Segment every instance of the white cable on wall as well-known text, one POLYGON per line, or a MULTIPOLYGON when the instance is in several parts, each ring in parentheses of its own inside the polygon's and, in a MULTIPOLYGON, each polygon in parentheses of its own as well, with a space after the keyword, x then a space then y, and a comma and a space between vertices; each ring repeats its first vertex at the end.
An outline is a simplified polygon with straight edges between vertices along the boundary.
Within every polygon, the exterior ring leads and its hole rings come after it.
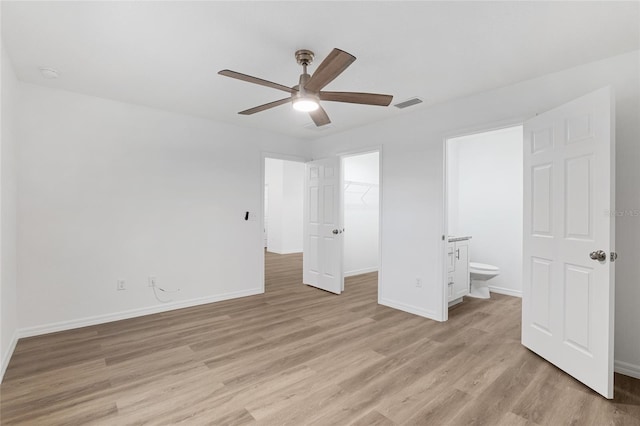
POLYGON ((167 290, 163 288, 159 287, 154 283, 152 283, 151 287, 152 287, 154 294, 155 297, 159 302, 164 303, 169 303, 173 301, 173 299, 168 300, 164 300, 159 297, 157 291, 158 290, 165 293, 177 293, 181 291, 180 287, 175 290, 167 290))

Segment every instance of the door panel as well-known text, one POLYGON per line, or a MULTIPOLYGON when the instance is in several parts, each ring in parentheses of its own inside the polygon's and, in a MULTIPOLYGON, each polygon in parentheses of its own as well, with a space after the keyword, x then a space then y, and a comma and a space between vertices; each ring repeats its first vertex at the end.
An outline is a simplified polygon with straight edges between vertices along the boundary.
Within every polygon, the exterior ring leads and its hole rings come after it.
POLYGON ((343 286, 342 261, 343 243, 342 239, 340 181, 340 163, 338 158, 328 158, 307 163, 305 178, 304 223, 303 283, 339 294, 343 286))
POLYGON ((564 312, 565 316, 564 320, 565 328, 564 332, 565 342, 588 354, 591 354, 589 347, 589 336, 590 298, 593 268, 584 268, 580 266, 567 264, 565 267, 565 307, 564 312))
POLYGON ((591 206, 592 194, 592 184, 591 180, 593 175, 591 164, 593 157, 592 155, 567 159, 565 163, 565 186, 566 190, 565 205, 565 223, 566 237, 593 241, 592 228, 592 210, 591 206))
POLYGON ((553 166, 550 164, 543 164, 534 167, 532 171, 532 233, 541 236, 543 235, 552 237, 551 221, 551 210, 552 202, 551 198, 552 190, 552 182, 553 166))
POLYGON ((539 258, 531 258, 532 264, 531 270, 532 274, 531 299, 532 325, 536 327, 547 334, 551 335, 550 326, 550 308, 551 302, 550 297, 552 293, 551 288, 551 260, 539 258))
POLYGON ((605 88, 539 115, 524 124, 524 238, 522 343, 532 350, 606 397, 613 398, 613 359, 614 267, 607 254, 614 249, 614 217, 605 213, 614 208, 614 154, 613 115, 610 88, 605 88), (603 261, 592 260, 590 252, 603 250, 607 255, 603 261))

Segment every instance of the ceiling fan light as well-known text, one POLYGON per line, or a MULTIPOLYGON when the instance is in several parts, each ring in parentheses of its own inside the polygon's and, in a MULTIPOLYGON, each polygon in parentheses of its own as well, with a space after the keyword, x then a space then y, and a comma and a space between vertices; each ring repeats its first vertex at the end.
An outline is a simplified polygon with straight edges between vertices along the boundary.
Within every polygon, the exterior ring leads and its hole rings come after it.
POLYGON ((293 108, 298 111, 307 112, 316 111, 319 107, 319 103, 312 98, 298 98, 293 101, 293 108))

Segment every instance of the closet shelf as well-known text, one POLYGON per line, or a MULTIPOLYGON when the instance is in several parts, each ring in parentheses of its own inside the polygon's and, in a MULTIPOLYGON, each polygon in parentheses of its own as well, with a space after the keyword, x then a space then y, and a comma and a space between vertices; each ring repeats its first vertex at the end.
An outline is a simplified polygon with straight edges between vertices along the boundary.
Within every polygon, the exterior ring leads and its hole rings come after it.
POLYGON ((362 193, 360 198, 362 203, 366 205, 365 198, 372 188, 379 188, 379 184, 368 183, 366 182, 351 181, 345 180, 344 183, 344 192, 362 193))

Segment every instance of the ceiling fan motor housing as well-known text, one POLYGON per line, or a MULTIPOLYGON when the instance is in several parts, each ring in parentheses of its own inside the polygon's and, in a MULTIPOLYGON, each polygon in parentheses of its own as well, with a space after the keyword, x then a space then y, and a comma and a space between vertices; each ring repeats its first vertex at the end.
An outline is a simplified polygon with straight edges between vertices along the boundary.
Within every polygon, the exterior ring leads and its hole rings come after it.
POLYGON ((311 50, 302 49, 295 52, 295 56, 298 64, 303 66, 307 66, 311 64, 312 63, 314 58, 314 54, 311 50))

